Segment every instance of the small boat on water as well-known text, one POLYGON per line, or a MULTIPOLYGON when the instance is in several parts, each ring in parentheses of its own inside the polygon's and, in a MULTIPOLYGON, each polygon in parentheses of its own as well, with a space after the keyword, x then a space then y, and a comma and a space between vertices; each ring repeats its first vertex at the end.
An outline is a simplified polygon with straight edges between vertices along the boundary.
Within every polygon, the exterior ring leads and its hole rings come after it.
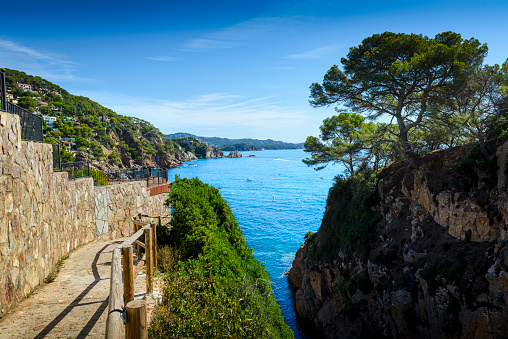
POLYGON ((247 178, 248 183, 249 182, 254 181, 251 179, 247 178))

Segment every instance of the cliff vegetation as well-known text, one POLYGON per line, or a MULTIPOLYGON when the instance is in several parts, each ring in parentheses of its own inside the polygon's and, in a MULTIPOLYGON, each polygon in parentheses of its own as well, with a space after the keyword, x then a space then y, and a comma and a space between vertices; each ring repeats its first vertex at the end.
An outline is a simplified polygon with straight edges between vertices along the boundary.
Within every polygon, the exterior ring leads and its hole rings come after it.
POLYGON ((96 166, 100 168, 117 167, 129 167, 141 165, 142 155, 145 167, 176 167, 184 161, 194 160, 200 158, 214 158, 223 156, 222 152, 192 137, 187 137, 176 139, 168 139, 152 124, 142 119, 120 115, 86 97, 71 94, 64 89, 38 76, 32 76, 17 70, 6 69, 7 92, 12 95, 11 101, 28 110, 49 117, 53 117, 57 120, 49 124, 44 123, 44 142, 54 144, 60 142, 63 146, 61 152, 63 162, 74 162, 79 152, 78 160, 89 159, 94 161, 96 166))
POLYGON ((368 37, 358 46, 351 48, 347 56, 341 60, 342 69, 335 65, 326 73, 322 84, 311 84, 311 104, 316 107, 340 103, 339 114, 323 120, 320 137, 308 137, 304 149, 312 155, 303 162, 320 169, 332 162, 344 164, 345 174, 338 177, 330 190, 321 226, 317 233, 307 233, 287 278, 295 290, 295 309, 298 316, 326 338, 502 338, 508 336, 508 162, 507 122, 508 110, 508 64, 490 66, 482 64, 488 48, 473 38, 466 40, 456 33, 444 32, 432 38, 421 35, 384 32, 368 37), (367 122, 366 118, 376 118, 386 116, 394 123, 367 122))
POLYGON ((219 190, 202 182, 198 179, 182 179, 177 177, 170 190, 168 202, 173 208, 173 218, 171 232, 158 231, 159 243, 168 246, 160 252, 160 269, 164 271, 163 302, 156 310, 150 328, 150 334, 157 338, 208 337, 261 338, 292 338, 293 334, 284 321, 272 291, 269 277, 265 269, 255 260, 227 203, 221 196, 219 190))

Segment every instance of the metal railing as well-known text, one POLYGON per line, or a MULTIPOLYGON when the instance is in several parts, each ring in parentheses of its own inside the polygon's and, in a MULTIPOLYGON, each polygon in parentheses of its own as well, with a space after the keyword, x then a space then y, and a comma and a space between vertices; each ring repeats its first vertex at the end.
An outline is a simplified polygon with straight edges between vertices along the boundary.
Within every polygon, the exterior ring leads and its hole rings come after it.
POLYGON ((54 167, 55 171, 59 170, 60 171, 69 173, 69 179, 75 179, 85 177, 92 177, 94 181, 94 186, 99 186, 129 182, 134 181, 146 181, 148 188, 157 186, 169 183, 168 179, 168 169, 163 168, 151 169, 146 169, 142 170, 141 168, 131 169, 119 169, 98 171, 90 167, 90 162, 73 162, 71 163, 61 163, 59 169, 54 167))
POLYGON ((1 107, 3 111, 20 116, 21 130, 21 136, 22 140, 28 140, 32 141, 43 142, 43 121, 42 117, 37 115, 33 114, 25 109, 12 103, 7 101, 6 96, 5 69, 1 69, 0 75, 1 107))

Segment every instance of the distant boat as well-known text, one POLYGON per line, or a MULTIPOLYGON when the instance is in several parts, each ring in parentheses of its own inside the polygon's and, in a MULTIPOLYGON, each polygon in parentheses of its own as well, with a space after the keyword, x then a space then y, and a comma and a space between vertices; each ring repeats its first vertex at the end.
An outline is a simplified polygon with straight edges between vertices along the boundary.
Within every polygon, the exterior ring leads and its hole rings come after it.
POLYGON ((249 182, 254 180, 247 178, 247 182, 248 180, 249 182))

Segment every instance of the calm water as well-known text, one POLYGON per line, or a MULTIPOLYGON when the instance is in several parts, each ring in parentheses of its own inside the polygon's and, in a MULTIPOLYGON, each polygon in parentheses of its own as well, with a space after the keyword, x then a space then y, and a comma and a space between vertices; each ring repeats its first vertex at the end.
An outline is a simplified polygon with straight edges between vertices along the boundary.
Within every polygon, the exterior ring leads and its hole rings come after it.
POLYGON ((291 293, 284 272, 290 268, 295 254, 304 239, 304 235, 309 231, 315 231, 319 228, 324 211, 327 194, 335 175, 341 171, 340 166, 329 166, 323 170, 316 171, 301 162, 308 155, 302 150, 243 152, 243 158, 231 159, 227 158, 199 160, 188 163, 197 166, 170 170, 169 176, 171 181, 176 174, 189 178, 196 177, 220 189, 222 195, 228 202, 236 219, 242 228, 248 244, 252 248, 256 259, 263 264, 271 277, 273 290, 286 321, 298 339, 306 337, 300 328, 293 310, 291 293), (246 157, 251 154, 257 157, 246 157))

